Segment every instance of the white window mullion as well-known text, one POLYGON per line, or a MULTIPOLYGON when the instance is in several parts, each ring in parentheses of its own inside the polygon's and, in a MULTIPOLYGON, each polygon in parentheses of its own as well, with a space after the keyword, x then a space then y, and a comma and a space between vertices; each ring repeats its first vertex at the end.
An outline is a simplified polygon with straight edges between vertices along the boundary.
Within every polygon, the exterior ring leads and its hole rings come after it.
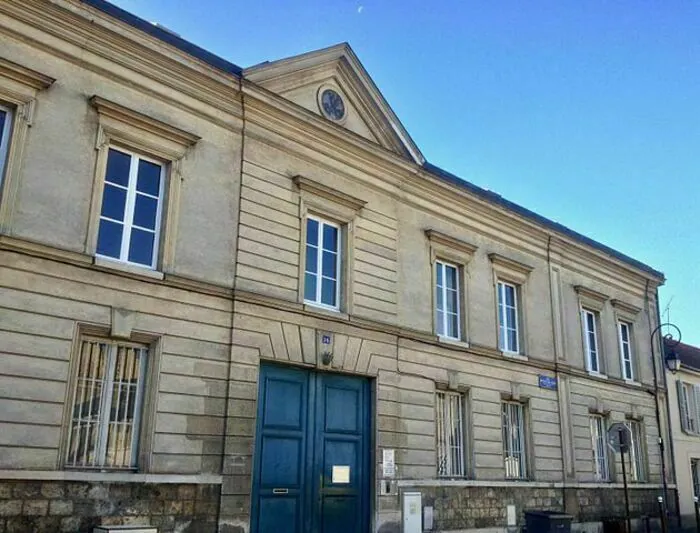
POLYGON ((319 220, 317 225, 318 229, 317 238, 318 247, 317 248, 318 252, 317 263, 317 286, 316 301, 320 303, 322 300, 322 293, 323 273, 322 269, 323 265, 323 254, 324 250, 323 241, 323 233, 324 223, 319 220))
MULTIPOLYGON (((159 193, 156 206, 156 218, 155 222, 152 260, 151 264, 155 267, 158 263, 159 242, 162 220, 162 212, 164 199, 165 177, 165 166, 161 165, 159 189, 159 193)), ((149 194, 148 196, 152 198, 149 194)))
POLYGON ((99 457, 97 461, 100 466, 112 466, 110 465, 105 465, 109 432, 109 425, 112 401, 114 379, 113 378, 115 370, 117 353, 117 346, 112 344, 107 347, 106 353, 107 359, 103 384, 102 395, 100 408, 99 421, 100 428, 97 448, 98 452, 95 456, 99 457))
POLYGON ((131 158, 125 207, 124 218, 124 223, 122 239, 122 244, 120 254, 120 260, 124 261, 128 261, 131 236, 133 226, 133 222, 136 194, 136 188, 139 158, 133 154, 129 154, 131 158))

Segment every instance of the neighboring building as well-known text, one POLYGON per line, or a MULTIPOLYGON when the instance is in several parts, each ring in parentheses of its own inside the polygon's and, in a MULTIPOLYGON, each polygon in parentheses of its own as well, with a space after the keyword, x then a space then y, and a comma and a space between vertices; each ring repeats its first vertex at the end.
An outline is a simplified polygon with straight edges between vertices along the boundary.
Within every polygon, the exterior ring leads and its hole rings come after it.
POLYGON ((666 351, 673 349, 680 358, 681 368, 675 375, 666 370, 666 378, 669 390, 670 426, 673 444, 673 451, 680 512, 686 524, 695 522, 694 497, 700 497, 700 349, 683 343, 675 345, 667 341, 666 351))
POLYGON ((433 530, 502 528, 526 509, 564 510, 591 527, 624 510, 620 462, 605 445, 605 431, 614 422, 628 422, 635 438, 630 466, 632 515, 655 514, 662 484, 658 438, 668 432, 665 418, 656 423, 648 335, 657 323, 657 288, 664 280, 662 273, 428 164, 347 44, 243 70, 101 0, 6 0, 0 3, 0 163, 3 167, 0 218, 0 531, 86 531, 97 523, 151 523, 164 531, 289 532, 401 531, 403 493, 421 492, 423 507, 433 507, 433 530))

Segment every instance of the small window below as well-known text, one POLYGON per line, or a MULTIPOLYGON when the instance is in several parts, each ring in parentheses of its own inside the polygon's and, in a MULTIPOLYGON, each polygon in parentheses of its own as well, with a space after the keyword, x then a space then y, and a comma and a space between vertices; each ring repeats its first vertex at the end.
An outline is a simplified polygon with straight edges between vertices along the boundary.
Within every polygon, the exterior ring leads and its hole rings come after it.
POLYGON ((341 231, 339 225, 311 216, 307 216, 306 223, 305 265, 304 286, 304 299, 306 303, 335 310, 339 310, 341 257, 340 249, 341 231))
POLYGON ((630 431, 629 458, 630 470, 630 477, 632 481, 640 482, 645 480, 645 467, 644 452, 643 431, 642 424, 638 421, 629 420, 627 424, 630 431))
POLYGON ((9 150, 10 133, 12 122, 12 110, 8 107, 4 106, 0 104, 0 187, 2 186, 5 167, 9 150))
POLYGON ((498 301, 499 339, 499 347, 502 351, 512 353, 520 353, 518 287, 510 283, 500 281, 497 283, 498 301))
POLYGON ((454 392, 438 391, 436 397, 437 445, 438 475, 442 477, 460 477, 465 476, 465 419, 464 398, 462 394, 454 392))
POLYGON ((516 402, 507 401, 502 403, 502 420, 503 446, 505 466, 505 477, 508 479, 527 479, 526 443, 525 410, 523 404, 516 402))
POLYGON ((461 335, 460 328, 460 301, 459 268, 455 265, 438 260, 435 263, 435 276, 436 326, 436 331, 438 336, 459 340, 461 335))
POLYGON ((162 164, 132 152, 110 147, 108 153, 99 223, 96 251, 97 255, 136 265, 155 268, 157 264, 165 174, 162 164))
POLYGON ((610 473, 608 457, 607 430, 607 426, 605 418, 600 415, 594 415, 590 417, 590 425, 592 441, 593 457, 593 464, 595 479, 599 481, 610 481, 610 473))
POLYGON ((137 465, 137 453, 148 353, 148 346, 102 339, 82 339, 78 356, 76 378, 65 461, 65 466, 73 468, 118 469, 134 469, 137 465))
POLYGON ((700 459, 692 458, 690 462, 692 480, 693 488, 693 494, 695 498, 700 498, 700 459))

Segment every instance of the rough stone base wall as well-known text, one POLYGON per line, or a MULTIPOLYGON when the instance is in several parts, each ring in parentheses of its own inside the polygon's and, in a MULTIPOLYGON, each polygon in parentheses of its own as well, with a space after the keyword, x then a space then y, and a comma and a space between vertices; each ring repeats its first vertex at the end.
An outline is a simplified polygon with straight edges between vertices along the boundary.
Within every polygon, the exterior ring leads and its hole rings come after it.
MULTIPOLYGON (((452 486, 432 487, 421 486, 414 489, 407 488, 403 490, 422 492, 422 506, 434 506, 434 531, 442 531, 497 527, 505 527, 507 523, 507 505, 515 505, 519 525, 524 525, 524 510, 543 510, 565 512, 573 516, 575 522, 600 522, 607 518, 624 517, 625 513, 623 488, 565 488, 499 487, 456 487, 452 486)), ((657 499, 661 491, 657 489, 629 489, 630 513, 633 518, 645 516, 657 517, 659 513, 657 499)), ((673 490, 669 495, 675 500, 673 490)))
POLYGON ((53 481, 30 481, 0 480, 0 533, 92 533, 93 526, 132 524, 158 526, 161 533, 176 531, 184 533, 214 533, 216 529, 220 489, 219 485, 124 483, 53 481))

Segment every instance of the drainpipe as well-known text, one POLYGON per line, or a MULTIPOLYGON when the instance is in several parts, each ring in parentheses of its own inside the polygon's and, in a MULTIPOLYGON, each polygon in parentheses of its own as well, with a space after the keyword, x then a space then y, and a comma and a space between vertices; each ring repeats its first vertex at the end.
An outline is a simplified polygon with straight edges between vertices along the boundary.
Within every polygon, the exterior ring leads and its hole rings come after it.
MULTIPOLYGON (((553 281, 551 269, 551 246, 552 236, 549 235, 547 241, 547 259, 549 283, 550 301, 550 308, 552 316, 551 324, 552 326, 552 333, 553 347, 556 347, 556 323, 554 318, 556 310, 554 303, 554 297, 552 289, 552 285, 553 281)), ((559 413, 559 421, 561 440, 562 466, 562 497, 563 507, 562 511, 566 514, 566 462, 564 456, 564 429, 562 421, 561 403, 558 390, 557 392, 557 402, 559 413)), ((559 387, 559 379, 558 356, 555 348, 554 353, 554 370, 557 387, 559 387)))
MULTIPOLYGON (((673 481, 676 482, 675 475, 675 457, 672 433, 670 429, 671 417, 669 397, 671 396, 666 378, 665 365, 662 365, 662 381, 663 385, 666 389, 666 413, 668 424, 667 433, 671 464, 671 468, 673 473, 673 481)), ((668 491, 665 473, 665 459, 662 448, 661 464, 663 479, 664 495, 668 506, 668 491)), ((676 488, 674 500, 675 498, 676 517, 679 527, 681 526, 681 520, 678 489, 676 488)), ((658 387, 655 383, 655 401, 657 405, 657 425, 661 435, 660 421, 659 423, 660 414, 658 408, 658 387)), ((658 288, 656 291, 656 311, 657 323, 661 325, 660 306, 658 296, 658 288)), ((659 340, 661 357, 662 363, 665 359, 665 347, 663 340, 659 340)), ((648 292, 649 280, 647 280, 647 289, 645 292, 645 298, 647 301, 647 308, 649 308, 648 302, 649 298, 648 292)), ((651 321, 649 325, 651 327, 651 321)))

